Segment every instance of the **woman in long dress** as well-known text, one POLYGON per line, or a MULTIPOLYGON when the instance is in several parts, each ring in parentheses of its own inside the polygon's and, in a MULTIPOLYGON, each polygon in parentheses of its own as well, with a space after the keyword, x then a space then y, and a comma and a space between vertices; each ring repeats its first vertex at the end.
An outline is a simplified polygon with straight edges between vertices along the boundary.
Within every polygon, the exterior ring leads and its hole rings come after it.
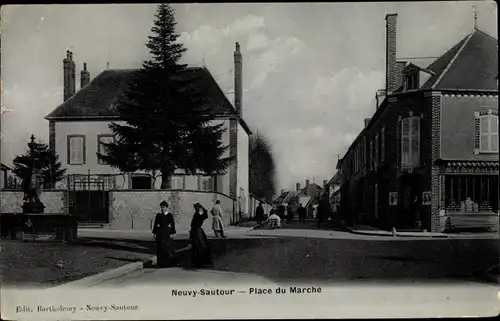
POLYGON ((156 214, 156 215, 152 232, 155 236, 157 255, 157 267, 159 268, 173 266, 177 266, 177 260, 175 251, 173 245, 172 235, 176 233, 175 226, 175 221, 173 215, 168 212, 168 204, 165 200, 160 203, 161 212, 156 214))
POLYGON ((210 249, 207 237, 202 227, 203 223, 208 217, 208 213, 206 209, 198 203, 194 204, 195 212, 192 219, 191 224, 190 236, 192 247, 193 262, 196 267, 201 267, 204 265, 208 265, 212 264, 210 249))
POLYGON ((220 206, 220 201, 216 199, 216 202, 214 206, 211 211, 212 217, 212 228, 214 232, 215 237, 219 237, 219 235, 223 238, 227 238, 224 234, 224 224, 222 218, 222 210, 220 206))

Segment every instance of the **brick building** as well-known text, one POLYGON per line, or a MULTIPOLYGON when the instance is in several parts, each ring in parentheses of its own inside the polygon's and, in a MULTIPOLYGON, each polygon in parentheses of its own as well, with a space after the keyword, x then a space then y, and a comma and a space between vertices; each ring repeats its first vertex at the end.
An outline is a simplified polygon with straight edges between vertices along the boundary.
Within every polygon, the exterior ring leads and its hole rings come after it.
POLYGON ((386 89, 377 92, 377 108, 372 118, 365 120, 365 126, 336 167, 341 177, 342 210, 351 221, 386 228, 443 230, 447 217, 458 223, 464 218, 483 220, 498 221, 498 168, 498 84, 497 79, 498 61, 497 40, 477 28, 427 67, 396 60, 396 36, 397 14, 388 14, 386 18, 386 89))

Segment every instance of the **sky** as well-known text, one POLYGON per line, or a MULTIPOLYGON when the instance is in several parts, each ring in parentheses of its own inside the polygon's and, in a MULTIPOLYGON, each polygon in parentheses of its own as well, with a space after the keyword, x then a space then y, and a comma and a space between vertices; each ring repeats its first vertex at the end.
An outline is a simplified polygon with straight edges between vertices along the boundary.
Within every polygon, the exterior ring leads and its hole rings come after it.
MULTIPOLYGON (((364 120, 375 112, 375 92, 385 85, 385 14, 398 13, 397 36, 397 56, 422 65, 428 65, 472 31, 474 24, 473 5, 477 5, 477 27, 497 39, 497 7, 495 2, 446 2, 335 3, 173 4, 177 25, 176 30, 187 51, 183 59, 186 64, 207 67, 232 102, 234 42, 239 41, 243 57, 243 117, 252 129, 265 135, 270 142, 276 159, 278 189, 294 188, 296 181, 304 185, 306 179, 320 183, 335 175, 337 162, 363 127, 364 120)), ((2 108, 11 110, 2 114, 1 161, 10 166, 14 157, 24 151, 31 133, 48 144, 48 122, 43 118, 63 101, 62 60, 67 49, 72 50, 77 67, 77 91, 83 62, 87 62, 91 79, 106 68, 108 61, 110 69, 137 68, 150 57, 145 44, 151 31, 156 5, 111 5, 36 5, 2 6, 1 62, 2 92, 2 108)))

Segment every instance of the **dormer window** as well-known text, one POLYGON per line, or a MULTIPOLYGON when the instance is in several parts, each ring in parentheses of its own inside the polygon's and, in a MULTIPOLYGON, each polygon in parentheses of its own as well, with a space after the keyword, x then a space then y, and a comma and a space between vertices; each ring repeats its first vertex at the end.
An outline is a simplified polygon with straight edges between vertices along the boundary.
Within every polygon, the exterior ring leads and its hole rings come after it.
POLYGON ((418 72, 413 72, 404 76, 404 86, 405 90, 414 90, 419 88, 419 81, 418 72))

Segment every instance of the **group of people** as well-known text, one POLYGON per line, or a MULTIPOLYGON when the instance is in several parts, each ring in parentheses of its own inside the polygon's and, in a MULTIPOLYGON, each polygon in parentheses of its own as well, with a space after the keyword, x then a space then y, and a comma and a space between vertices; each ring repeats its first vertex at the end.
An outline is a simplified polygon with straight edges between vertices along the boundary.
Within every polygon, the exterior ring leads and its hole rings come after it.
MULTIPOLYGON (((178 266, 178 262, 173 243, 172 235, 176 234, 175 221, 173 215, 169 210, 169 204, 165 201, 160 202, 160 213, 156 213, 152 232, 155 236, 157 255, 157 268, 178 266)), ((191 222, 189 235, 192 248, 192 261, 195 267, 199 268, 205 265, 211 265, 212 261, 210 248, 206 234, 202 227, 205 220, 208 219, 208 211, 199 203, 193 204, 194 212, 191 222)), ((217 200, 211 211, 212 219, 212 227, 215 237, 219 237, 226 238, 224 231, 223 214, 220 205, 220 201, 217 200)))
MULTIPOLYGON (((292 222, 294 216, 294 212, 292 207, 289 203, 286 208, 286 214, 285 211, 285 207, 283 206, 273 207, 271 210, 267 219, 265 219, 265 214, 262 202, 260 202, 256 209, 255 217, 258 224, 267 224, 265 223, 274 224, 277 222, 278 227, 281 226, 281 221, 286 219, 290 222, 292 222)), ((325 221, 329 219, 334 215, 336 211, 332 210, 329 205, 327 197, 323 196, 320 200, 316 209, 316 215, 317 227, 321 228, 325 221)), ((306 223, 307 214, 308 210, 300 203, 296 211, 299 219, 299 223, 306 223)))

